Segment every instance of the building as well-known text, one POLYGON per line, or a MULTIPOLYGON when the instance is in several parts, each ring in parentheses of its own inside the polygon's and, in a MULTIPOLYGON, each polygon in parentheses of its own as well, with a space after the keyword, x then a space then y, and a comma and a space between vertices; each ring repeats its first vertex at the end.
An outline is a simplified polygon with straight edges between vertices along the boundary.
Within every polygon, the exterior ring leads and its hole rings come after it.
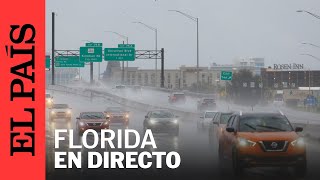
POLYGON ((253 74, 256 75, 260 75, 261 73, 261 68, 265 68, 265 62, 264 58, 242 58, 240 59, 236 59, 234 63, 234 66, 241 69, 246 69, 253 70, 253 74))
MULTIPOLYGON (((164 84, 166 88, 179 89, 186 89, 194 85, 197 81, 197 67, 190 67, 182 66, 178 69, 166 69, 164 72, 164 84)), ((160 78, 161 72, 159 69, 157 72, 157 79, 154 69, 140 69, 137 67, 130 67, 125 69, 125 79, 124 77, 125 84, 131 85, 154 86, 160 87, 160 78)), ((213 85, 211 86, 217 85, 217 81, 220 77, 217 73, 207 67, 199 67, 199 83, 204 84, 213 85)), ((122 72, 120 67, 115 67, 111 69, 111 79, 110 79, 113 83, 120 84, 121 80, 122 72)))
POLYGON ((271 68, 272 67, 266 68, 262 68, 261 71, 261 77, 265 88, 272 89, 297 89, 300 87, 320 87, 320 70, 316 70, 294 69, 290 69, 289 67, 291 66, 286 66, 287 68, 283 69, 283 68, 279 69, 271 68))

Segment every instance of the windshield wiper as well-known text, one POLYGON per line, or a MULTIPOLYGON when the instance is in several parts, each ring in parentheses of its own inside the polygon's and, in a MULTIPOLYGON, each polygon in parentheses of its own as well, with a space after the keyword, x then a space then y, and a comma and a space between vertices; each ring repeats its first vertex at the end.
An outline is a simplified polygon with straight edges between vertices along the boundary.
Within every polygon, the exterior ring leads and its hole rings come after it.
POLYGON ((260 127, 270 129, 281 131, 285 131, 287 130, 281 129, 276 127, 268 126, 257 125, 257 127, 260 127))
POLYGON ((250 128, 254 130, 256 130, 256 128, 246 123, 243 124, 250 128))

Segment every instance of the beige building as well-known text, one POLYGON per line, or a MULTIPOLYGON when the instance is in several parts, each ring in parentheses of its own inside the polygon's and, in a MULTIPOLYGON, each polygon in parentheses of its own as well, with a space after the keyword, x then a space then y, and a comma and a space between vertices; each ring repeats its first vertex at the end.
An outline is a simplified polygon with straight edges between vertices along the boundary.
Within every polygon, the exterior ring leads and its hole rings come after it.
MULTIPOLYGON (((190 67, 182 66, 178 69, 166 69, 164 72, 164 85, 166 88, 179 89, 185 89, 191 86, 197 81, 197 71, 196 67, 190 67)), ((124 79, 127 85, 132 85, 153 86, 157 85, 158 88, 160 85, 160 80, 161 72, 159 69, 157 72, 157 80, 156 78, 155 69, 140 69, 137 67, 130 67, 127 69, 125 69, 125 74, 124 79)), ((199 80, 201 84, 215 85, 219 84, 220 72, 212 70, 207 67, 199 67, 199 80)), ((121 68, 111 68, 111 79, 114 83, 121 84, 121 77, 122 73, 121 68)))

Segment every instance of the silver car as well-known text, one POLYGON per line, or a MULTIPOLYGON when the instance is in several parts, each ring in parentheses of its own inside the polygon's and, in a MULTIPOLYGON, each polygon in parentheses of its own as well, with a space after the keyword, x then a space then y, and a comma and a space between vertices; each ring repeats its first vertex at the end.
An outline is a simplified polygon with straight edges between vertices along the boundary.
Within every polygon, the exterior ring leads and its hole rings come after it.
POLYGON ((153 133, 167 133, 175 135, 173 136, 178 136, 179 134, 179 121, 178 116, 175 116, 174 114, 167 110, 152 110, 154 111, 149 111, 145 117, 143 124, 144 130, 144 131, 147 129, 151 129, 153 133))

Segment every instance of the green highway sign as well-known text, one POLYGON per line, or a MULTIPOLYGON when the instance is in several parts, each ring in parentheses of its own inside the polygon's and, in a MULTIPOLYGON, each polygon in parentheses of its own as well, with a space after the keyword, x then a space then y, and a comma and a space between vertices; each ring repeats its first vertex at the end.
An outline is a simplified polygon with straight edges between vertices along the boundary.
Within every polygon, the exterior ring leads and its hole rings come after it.
POLYGON ((85 62, 102 62, 102 47, 91 47, 87 46, 89 47, 80 47, 80 61, 85 62))
POLYGON ((227 81, 231 81, 232 79, 232 75, 234 74, 230 71, 221 71, 220 79, 223 80, 227 81))
POLYGON ((79 56, 57 56, 55 59, 55 67, 60 67, 71 68, 75 67, 73 68, 83 67, 85 66, 84 62, 79 61, 79 56))
POLYGON ((135 48, 135 44, 118 44, 118 48, 135 48))
POLYGON ((101 47, 104 45, 101 43, 86 43, 85 45, 89 47, 101 47))
POLYGON ((107 61, 134 61, 135 59, 135 49, 133 48, 105 48, 104 53, 104 60, 107 61))
POLYGON ((45 65, 46 69, 50 69, 50 63, 51 61, 50 56, 46 55, 45 58, 46 65, 45 63, 45 65))

